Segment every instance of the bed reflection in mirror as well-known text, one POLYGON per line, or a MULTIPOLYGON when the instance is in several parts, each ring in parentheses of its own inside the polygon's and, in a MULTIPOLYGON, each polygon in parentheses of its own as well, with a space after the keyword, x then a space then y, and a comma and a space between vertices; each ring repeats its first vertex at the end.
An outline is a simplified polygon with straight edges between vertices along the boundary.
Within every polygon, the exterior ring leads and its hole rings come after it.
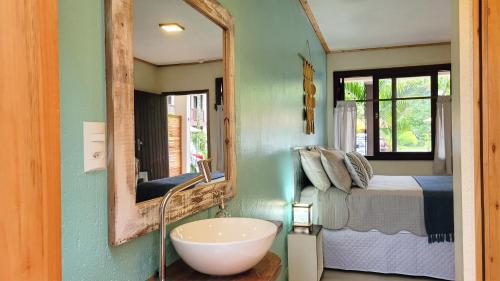
POLYGON ((222 81, 223 69, 222 57, 223 53, 222 39, 223 33, 222 29, 181 0, 144 0, 134 2, 134 35, 133 39, 134 67, 134 104, 136 204, 161 197, 167 193, 169 189, 198 175, 197 160, 211 159, 212 179, 217 180, 224 180, 224 132, 223 89, 222 81))

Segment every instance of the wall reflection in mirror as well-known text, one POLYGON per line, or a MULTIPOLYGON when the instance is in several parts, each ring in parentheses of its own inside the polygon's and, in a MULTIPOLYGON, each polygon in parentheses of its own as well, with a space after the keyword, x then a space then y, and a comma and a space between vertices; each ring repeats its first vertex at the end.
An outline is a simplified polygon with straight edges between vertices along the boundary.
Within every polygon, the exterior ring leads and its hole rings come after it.
POLYGON ((136 202, 139 203, 161 197, 167 193, 169 189, 194 177, 199 173, 197 161, 211 158, 212 178, 218 180, 224 180, 224 123, 222 78, 223 72, 222 54, 223 50, 222 29, 181 0, 139 0, 134 2, 134 35, 133 39, 134 65, 134 102, 136 177, 136 202))

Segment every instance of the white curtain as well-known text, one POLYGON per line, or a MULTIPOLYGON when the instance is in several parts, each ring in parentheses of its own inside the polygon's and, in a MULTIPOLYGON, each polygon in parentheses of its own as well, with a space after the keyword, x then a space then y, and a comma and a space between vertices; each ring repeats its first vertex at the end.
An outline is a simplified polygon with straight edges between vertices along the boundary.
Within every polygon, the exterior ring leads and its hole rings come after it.
POLYGON ((434 167, 434 174, 452 174, 452 147, 451 108, 451 96, 439 96, 436 103, 436 121, 435 144, 434 167))
POLYGON ((223 105, 217 105, 216 111, 216 115, 217 129, 215 140, 215 166, 215 170, 220 172, 224 172, 224 140, 225 142, 224 133, 224 116, 223 105))
POLYGON ((335 109, 334 110, 333 138, 334 143, 333 144, 334 148, 340 150, 347 152, 353 152, 356 148, 356 124, 357 116, 356 103, 353 101, 338 101, 335 109))

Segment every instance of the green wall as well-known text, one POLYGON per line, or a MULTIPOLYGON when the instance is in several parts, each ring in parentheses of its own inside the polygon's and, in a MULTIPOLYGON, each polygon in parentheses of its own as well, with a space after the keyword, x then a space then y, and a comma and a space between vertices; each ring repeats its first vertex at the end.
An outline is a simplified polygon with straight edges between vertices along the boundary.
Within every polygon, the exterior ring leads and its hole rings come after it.
MULTIPOLYGON (((234 216, 238 215, 283 220, 289 229, 291 213, 290 204, 293 197, 293 190, 290 148, 297 145, 326 143, 326 56, 297 0, 222 0, 222 4, 230 10, 236 21, 236 96, 238 195, 229 205, 234 216), (302 63, 297 53, 307 54, 306 39, 310 42, 313 63, 316 69, 317 101, 316 122, 317 134, 312 136, 303 135, 302 114, 302 63)), ((102 0, 59 0, 59 34, 61 97, 62 187, 63 280, 144 280, 153 274, 157 268, 158 234, 155 232, 118 247, 109 247, 107 241, 107 199, 106 172, 83 173, 82 128, 83 121, 105 121, 104 13, 102 0)), ((274 242, 273 250, 280 254, 286 268, 286 230, 274 242)), ((195 216, 191 220, 213 216, 212 210, 195 216)), ((285 280, 286 270, 280 279, 285 280)), ((176 257, 170 253, 170 260, 176 257)))
MULTIPOLYGON (((236 27, 236 101, 237 145, 237 198, 230 203, 230 207, 234 214, 245 216, 282 220, 286 223, 285 230, 290 229, 291 211, 291 203, 293 199, 293 174, 290 148, 301 145, 326 143, 326 56, 298 0, 258 0, 246 1, 222 0, 221 2, 231 13, 235 19, 236 27), (317 99, 316 122, 316 135, 308 136, 303 133, 302 112, 303 105, 302 78, 302 61, 298 55, 299 52, 308 56, 307 39, 310 44, 312 59, 316 72, 317 99)), ((273 250, 281 256, 286 269, 286 234, 284 230, 273 245, 273 250)))
POLYGON ((104 12, 102 0, 59 0, 59 36, 61 99, 62 184, 62 234, 63 280, 144 280, 153 273, 157 267, 157 233, 151 234, 120 247, 110 248, 107 241, 107 190, 106 175, 105 171, 83 174, 83 121, 105 121, 105 73, 104 50, 104 12))

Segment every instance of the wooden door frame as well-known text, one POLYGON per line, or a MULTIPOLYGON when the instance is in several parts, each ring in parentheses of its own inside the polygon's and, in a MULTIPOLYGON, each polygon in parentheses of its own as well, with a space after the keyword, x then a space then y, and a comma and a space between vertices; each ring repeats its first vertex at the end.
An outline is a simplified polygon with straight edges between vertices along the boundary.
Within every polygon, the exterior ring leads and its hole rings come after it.
POLYGON ((500 2, 491 0, 475 0, 474 7, 475 27, 477 42, 474 47, 475 62, 474 69, 475 77, 474 91, 477 95, 480 112, 479 119, 481 131, 475 132, 480 138, 481 149, 480 162, 475 163, 481 169, 481 178, 476 181, 477 186, 476 196, 482 196, 477 205, 481 204, 481 217, 477 219, 478 223, 476 227, 477 232, 476 245, 481 254, 477 258, 477 266, 482 275, 477 275, 477 280, 495 280, 500 278, 499 262, 500 242, 497 236, 500 232, 500 195, 498 191, 500 166, 500 158, 496 152, 496 146, 500 142, 498 109, 500 109, 500 84, 498 77, 500 70, 500 52, 499 48, 500 40, 500 2))
POLYGON ((0 132, 0 140, 3 150, 0 165, 2 180, 2 196, 0 196, 0 244, 2 251, 0 258, 0 280, 61 280, 61 201, 60 136, 58 30, 58 0, 34 1, 2 0, 0 6, 0 33, 3 37, 0 41, 0 83, 1 87, 0 102, 0 118, 2 125, 0 132))
POLYGON ((484 215, 483 204, 483 171, 482 167, 483 163, 483 156, 482 105, 482 85, 481 56, 482 50, 481 35, 482 21, 481 0, 474 0, 473 7, 473 30, 475 31, 473 35, 473 99, 475 104, 474 109, 474 161, 475 171, 474 175, 475 211, 475 231, 476 239, 475 243, 476 255, 476 280, 484 280, 484 224, 483 219, 484 215))

